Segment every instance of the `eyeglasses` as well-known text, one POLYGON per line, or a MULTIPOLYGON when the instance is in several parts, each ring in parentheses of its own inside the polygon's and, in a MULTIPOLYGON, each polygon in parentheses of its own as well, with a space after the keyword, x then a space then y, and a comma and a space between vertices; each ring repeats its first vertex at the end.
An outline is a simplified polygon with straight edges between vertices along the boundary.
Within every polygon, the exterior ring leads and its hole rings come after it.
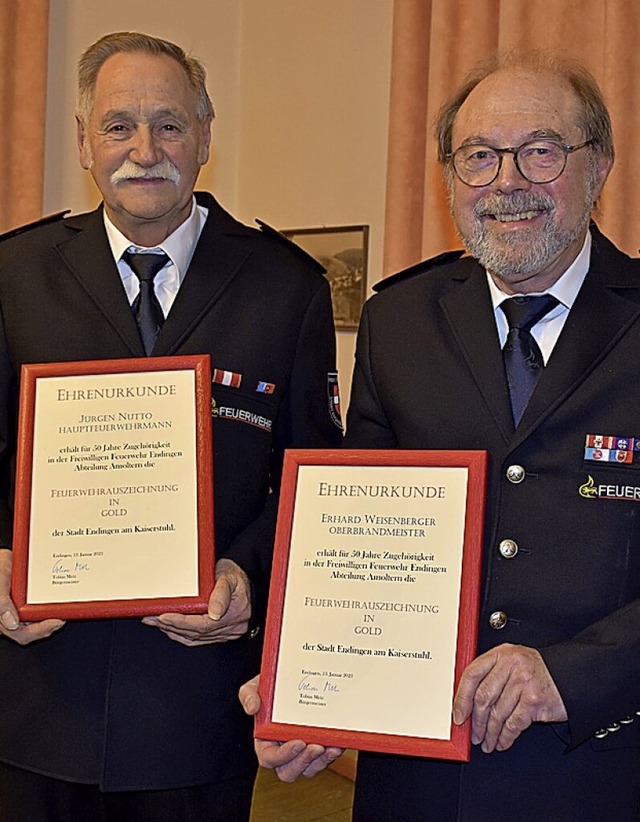
POLYGON ((519 173, 527 180, 534 183, 550 183, 559 177, 565 169, 568 155, 593 143, 593 139, 571 146, 552 140, 543 139, 526 142, 517 147, 499 148, 487 145, 477 144, 464 145, 447 156, 452 162, 455 173, 462 182, 473 187, 479 187, 491 184, 497 177, 500 171, 504 154, 512 154, 519 173))

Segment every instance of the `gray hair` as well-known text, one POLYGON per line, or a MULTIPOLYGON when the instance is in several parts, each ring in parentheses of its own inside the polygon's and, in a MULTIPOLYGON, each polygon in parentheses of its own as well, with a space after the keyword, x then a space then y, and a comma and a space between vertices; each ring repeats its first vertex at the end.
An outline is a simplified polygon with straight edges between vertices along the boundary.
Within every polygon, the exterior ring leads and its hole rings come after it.
POLYGON ((206 87, 206 72, 202 63, 192 56, 187 56, 182 48, 171 42, 138 32, 116 32, 104 36, 86 49, 79 59, 78 67, 77 115, 84 123, 89 119, 93 107, 95 87, 99 70, 108 58, 118 53, 143 53, 153 55, 167 55, 176 61, 183 69, 197 99, 197 117, 201 120, 215 117, 214 109, 206 87))
POLYGON ((592 140, 594 149, 613 163, 615 154, 610 116, 602 93, 594 77, 584 66, 576 61, 563 58, 548 52, 536 51, 521 53, 510 51, 497 54, 477 65, 459 88, 441 108, 435 121, 435 134, 438 145, 438 161, 445 166, 452 149, 452 131, 456 115, 468 96, 483 79, 504 68, 519 68, 556 75, 566 80, 572 88, 580 104, 581 114, 580 126, 588 140, 592 140))

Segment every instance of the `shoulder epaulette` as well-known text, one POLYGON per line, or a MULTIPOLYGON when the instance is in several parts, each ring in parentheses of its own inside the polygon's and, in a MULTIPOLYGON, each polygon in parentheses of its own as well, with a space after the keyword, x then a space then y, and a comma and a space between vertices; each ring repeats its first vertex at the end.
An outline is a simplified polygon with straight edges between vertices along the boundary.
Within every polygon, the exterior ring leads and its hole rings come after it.
POLYGON ((68 209, 63 211, 48 215, 30 223, 25 224, 10 230, 0 235, 0 241, 14 237, 38 227, 61 220, 66 214, 70 213, 70 209, 68 209))
POLYGON ((406 280, 423 273, 429 270, 455 261, 459 259, 465 254, 465 250, 457 250, 442 253, 432 258, 427 259, 399 272, 385 278, 374 285, 372 290, 379 292, 396 283, 406 280))
POLYGON ((298 256, 314 267, 319 272, 323 274, 326 272, 325 267, 315 258, 286 235, 259 219, 254 220, 263 232, 273 238, 283 243, 298 256))

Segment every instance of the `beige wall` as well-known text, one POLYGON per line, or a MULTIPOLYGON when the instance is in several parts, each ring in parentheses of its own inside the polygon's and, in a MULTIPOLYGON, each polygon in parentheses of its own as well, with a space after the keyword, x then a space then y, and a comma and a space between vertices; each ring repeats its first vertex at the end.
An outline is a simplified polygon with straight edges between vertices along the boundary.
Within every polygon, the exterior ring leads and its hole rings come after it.
MULTIPOLYGON (((363 223, 371 225, 369 284, 380 279, 384 214, 392 10, 392 0, 181 0, 51 0, 50 44, 44 208, 45 214, 66 208, 81 211, 95 206, 100 199, 89 177, 78 165, 73 117, 76 61, 84 48, 107 31, 139 30, 174 40, 203 60, 208 70, 209 86, 217 114, 213 132, 214 152, 198 183, 199 187, 211 189, 225 207, 250 224, 256 216, 279 228, 363 223)), ((351 376, 355 333, 338 333, 340 379, 344 406, 351 376)))

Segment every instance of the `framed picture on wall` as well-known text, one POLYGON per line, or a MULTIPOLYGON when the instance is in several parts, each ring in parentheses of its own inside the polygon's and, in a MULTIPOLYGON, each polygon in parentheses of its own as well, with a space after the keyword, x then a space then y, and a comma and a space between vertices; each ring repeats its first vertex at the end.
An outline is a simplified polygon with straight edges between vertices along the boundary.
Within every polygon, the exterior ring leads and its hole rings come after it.
POLYGON ((326 276, 330 283, 335 325, 337 330, 357 330, 361 312, 366 295, 369 225, 350 225, 348 226, 290 229, 286 229, 281 232, 318 260, 326 270, 326 276))

